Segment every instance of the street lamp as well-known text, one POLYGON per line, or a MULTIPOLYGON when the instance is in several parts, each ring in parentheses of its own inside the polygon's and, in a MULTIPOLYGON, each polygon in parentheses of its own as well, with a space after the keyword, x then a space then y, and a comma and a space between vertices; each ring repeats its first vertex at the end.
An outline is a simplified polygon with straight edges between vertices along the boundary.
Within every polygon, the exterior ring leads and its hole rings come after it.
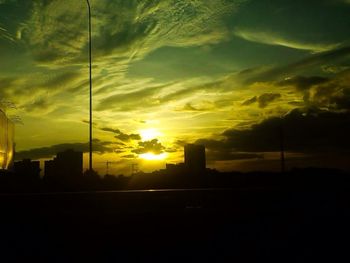
POLYGON ((91 31, 91 8, 89 0, 85 0, 87 1, 88 10, 89 34, 89 86, 89 135, 89 171, 92 172, 92 50, 91 31))

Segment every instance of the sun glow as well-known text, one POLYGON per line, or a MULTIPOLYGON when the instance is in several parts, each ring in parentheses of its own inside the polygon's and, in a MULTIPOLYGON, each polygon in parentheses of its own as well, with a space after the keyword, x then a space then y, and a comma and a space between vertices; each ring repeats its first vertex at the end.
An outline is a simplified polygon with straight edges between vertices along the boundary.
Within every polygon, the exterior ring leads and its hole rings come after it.
POLYGON ((141 137, 143 141, 147 141, 151 140, 156 139, 156 138, 161 136, 161 134, 157 129, 151 128, 149 129, 141 130, 140 133, 141 137))
POLYGON ((144 153, 146 154, 141 154, 139 155, 141 159, 153 161, 162 160, 166 159, 167 155, 167 153, 163 153, 156 155, 158 154, 150 153, 144 153))

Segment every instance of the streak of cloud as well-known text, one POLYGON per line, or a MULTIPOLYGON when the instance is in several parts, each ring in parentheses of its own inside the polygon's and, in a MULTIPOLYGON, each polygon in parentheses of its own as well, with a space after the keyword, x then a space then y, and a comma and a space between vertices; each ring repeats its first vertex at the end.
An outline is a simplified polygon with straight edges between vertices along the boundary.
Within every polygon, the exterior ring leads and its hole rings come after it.
POLYGON ((328 51, 333 50, 340 47, 340 43, 309 43, 301 41, 291 39, 282 36, 277 33, 269 32, 265 32, 260 30, 242 29, 238 28, 233 32, 236 36, 248 41, 264 44, 271 45, 281 46, 289 48, 315 52, 315 53, 328 51))

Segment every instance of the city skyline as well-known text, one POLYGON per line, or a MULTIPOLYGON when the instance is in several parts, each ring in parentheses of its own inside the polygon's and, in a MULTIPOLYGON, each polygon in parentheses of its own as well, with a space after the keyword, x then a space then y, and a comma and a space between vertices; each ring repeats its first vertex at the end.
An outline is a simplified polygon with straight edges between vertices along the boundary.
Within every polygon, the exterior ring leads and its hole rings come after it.
MULTIPOLYGON (((350 62, 349 14, 350 2, 345 0, 303 1, 270 1, 238 0, 188 1, 165 0, 161 1, 91 1, 92 15, 94 107, 94 168, 103 174, 106 160, 116 162, 110 168, 114 174, 129 173, 131 163, 137 162, 141 170, 152 171, 164 167, 166 163, 181 162, 183 146, 189 142, 206 145, 208 167, 226 171, 269 170, 280 171, 280 147, 279 132, 282 125, 285 135, 286 163, 287 169, 297 166, 322 166, 348 169, 350 120, 350 62)), ((20 116, 24 124, 15 126, 17 158, 50 159, 58 152, 70 148, 84 152, 84 168, 88 168, 88 35, 86 1, 40 1, 0 0, 0 99, 12 101, 16 106, 15 114, 20 116)))

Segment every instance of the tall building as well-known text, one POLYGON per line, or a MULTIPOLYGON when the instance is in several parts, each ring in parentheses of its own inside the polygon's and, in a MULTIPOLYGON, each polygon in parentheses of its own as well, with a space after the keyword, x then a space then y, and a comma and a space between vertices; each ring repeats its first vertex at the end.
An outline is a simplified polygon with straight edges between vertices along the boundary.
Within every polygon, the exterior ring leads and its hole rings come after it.
POLYGON ((0 109, 0 170, 5 170, 9 169, 12 165, 13 164, 14 150, 14 125, 11 120, 9 120, 4 112, 0 109))
POLYGON ((205 146, 201 145, 192 144, 188 144, 184 146, 185 164, 186 171, 190 174, 195 175, 202 175, 205 173, 206 169, 206 161, 205 146))
POLYGON ((74 179, 83 175, 83 153, 72 150, 68 150, 63 152, 58 153, 56 157, 53 160, 45 161, 45 177, 51 178, 54 177, 64 179, 74 179))
POLYGON ((16 175, 25 177, 30 178, 40 178, 40 170, 41 172, 40 165, 40 161, 33 161, 29 159, 23 159, 25 160, 15 162, 14 165, 14 169, 13 169, 16 175))

